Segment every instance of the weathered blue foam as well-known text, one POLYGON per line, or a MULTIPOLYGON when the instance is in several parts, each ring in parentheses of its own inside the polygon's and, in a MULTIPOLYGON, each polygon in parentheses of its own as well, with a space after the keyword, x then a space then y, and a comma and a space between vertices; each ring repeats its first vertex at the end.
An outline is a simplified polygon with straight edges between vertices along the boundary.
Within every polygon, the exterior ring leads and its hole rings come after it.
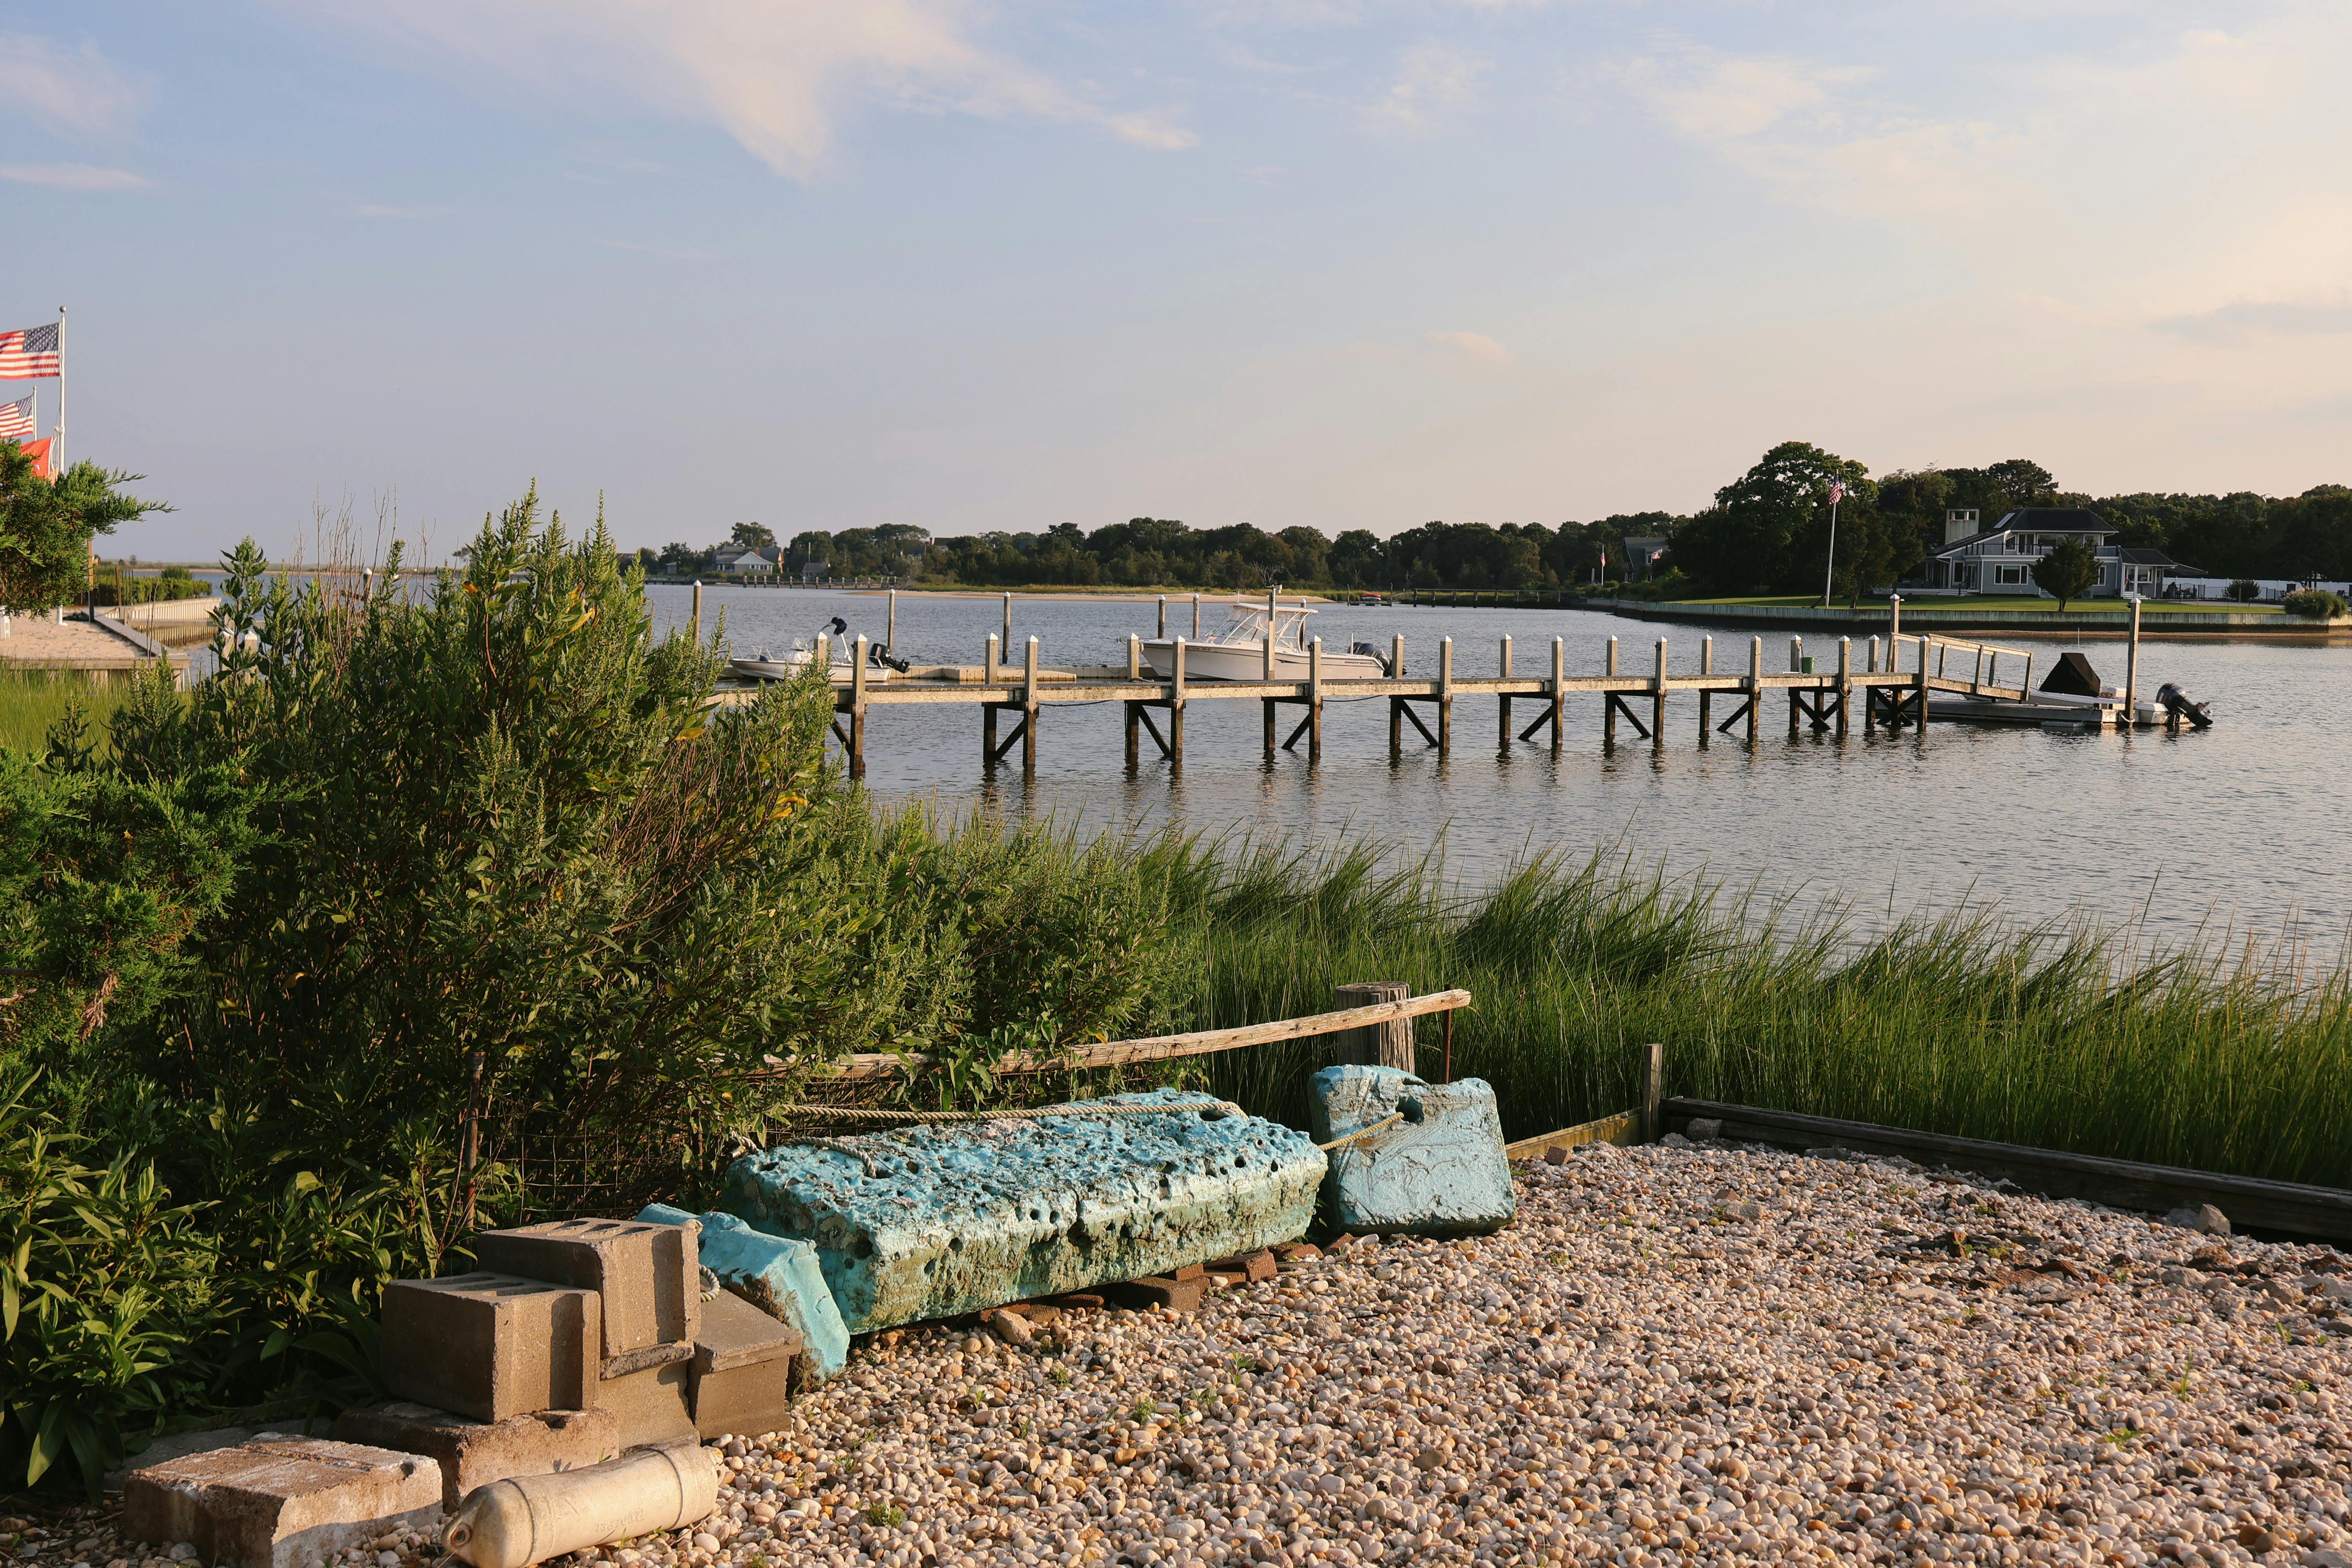
POLYGON ((699 1220, 699 1259, 727 1289, 799 1331, 815 1373, 824 1378, 837 1374, 845 1364, 850 1337, 824 1278, 815 1249, 809 1242, 762 1234, 732 1214, 712 1211, 695 1216, 668 1205, 655 1204, 637 1215, 638 1221, 676 1225, 699 1220))
POLYGON ((728 1171, 720 1204, 763 1232, 812 1240, 844 1321, 853 1332, 945 1317, 1002 1303, 1124 1280, 1269 1246, 1301 1236, 1310 1222, 1325 1164, 1323 1153, 1297 1131, 1264 1120, 1219 1113, 1211 1096, 1161 1089, 1089 1103, 1167 1105, 1168 1114, 1056 1117, 921 1127, 782 1146, 740 1159, 728 1171))
POLYGON ((1404 1110, 1407 1120, 1331 1151, 1325 1187, 1335 1224, 1348 1231, 1440 1235, 1494 1230, 1513 1218, 1517 1204, 1493 1091, 1484 1080, 1467 1078, 1441 1087, 1393 1068, 1347 1064, 1320 1070, 1310 1082, 1310 1120, 1317 1142, 1328 1142, 1404 1110))

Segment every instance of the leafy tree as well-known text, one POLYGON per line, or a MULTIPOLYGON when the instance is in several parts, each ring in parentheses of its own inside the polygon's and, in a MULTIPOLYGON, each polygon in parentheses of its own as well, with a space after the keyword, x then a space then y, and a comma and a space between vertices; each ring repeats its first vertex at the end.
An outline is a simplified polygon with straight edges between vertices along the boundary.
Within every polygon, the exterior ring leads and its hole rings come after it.
POLYGON ((756 521, 738 521, 731 526, 730 543, 740 551, 773 547, 776 542, 775 535, 771 529, 756 521))
MULTIPOLYGON (((1717 491, 1717 506, 1693 518, 1677 534, 1673 554, 1675 566, 1716 590, 1737 593, 1797 592, 1820 580, 1825 556, 1832 486, 1843 484, 1858 522, 1874 507, 1874 494, 1864 466, 1804 442, 1790 441, 1772 447, 1743 477, 1717 491)), ((1840 555, 1849 563, 1849 581, 1857 581, 1874 565, 1873 552, 1889 547, 1883 538, 1874 543, 1865 526, 1864 539, 1840 555)), ((1842 507, 1839 526, 1845 531, 1848 509, 1842 507)))
POLYGON ((2225 591, 2228 599, 2238 602, 2252 602, 2260 598, 2262 590, 2259 584, 2252 580, 2241 579, 2231 582, 2225 591))
POLYGON ((2063 613, 2072 598, 2082 595, 2099 580, 2101 567, 2097 558, 2081 535, 2068 534, 2033 563, 2030 573, 2038 587, 2058 599, 2063 613))
POLYGON ((75 598, 87 586, 91 541, 95 535, 110 532, 121 523, 172 510, 168 505, 126 495, 118 488, 144 477, 104 468, 84 460, 53 479, 40 479, 19 442, 0 440, 0 609, 36 615, 75 598))

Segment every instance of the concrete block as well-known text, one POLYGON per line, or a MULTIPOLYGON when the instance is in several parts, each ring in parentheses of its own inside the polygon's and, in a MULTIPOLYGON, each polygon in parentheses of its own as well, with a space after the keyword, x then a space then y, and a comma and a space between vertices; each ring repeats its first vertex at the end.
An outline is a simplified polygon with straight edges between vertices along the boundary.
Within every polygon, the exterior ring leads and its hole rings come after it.
POLYGON ((1322 1069, 1309 1080, 1310 1123, 1318 1143, 1339 1139, 1402 1110, 1405 1120, 1332 1151, 1324 1189, 1335 1222, 1349 1232, 1445 1235, 1489 1231, 1507 1224, 1516 1213, 1516 1198, 1492 1088, 1475 1078, 1439 1086, 1393 1068, 1349 1064, 1322 1069))
POLYGON ((692 1365, 690 1360, 660 1364, 598 1382, 593 1403, 597 1409, 610 1412, 618 1424, 617 1439, 623 1449, 655 1444, 695 1440, 697 1436, 691 1405, 692 1365))
POLYGON ((849 1349, 849 1334, 823 1273, 817 1250, 812 1242, 761 1233, 734 1215, 713 1210, 696 1216, 667 1205, 652 1205, 636 1216, 643 1222, 700 1226, 698 1245, 700 1265, 712 1270, 724 1289, 798 1331, 803 1343, 807 1372, 818 1378, 834 1377, 845 1368, 849 1349))
POLYGON ((1258 1282, 1275 1278, 1278 1270, 1276 1259, 1272 1250, 1261 1250, 1251 1254, 1214 1261, 1207 1266, 1211 1272, 1239 1275, 1246 1282, 1258 1282))
POLYGON ((765 1233, 812 1240, 843 1321, 853 1333, 972 1312, 982 1308, 1152 1275, 1210 1258, 1257 1249, 1303 1233, 1312 1217, 1324 1155, 1298 1131, 1260 1119, 1227 1115, 1205 1094, 1162 1089, 1100 1102, 1166 1107, 1166 1114, 1029 1119, 923 1127, 828 1139, 823 1147, 794 1144, 740 1158, 727 1174, 720 1205, 765 1233))
MULTIPOLYGON (((473 1243, 481 1268, 596 1290, 603 1301, 602 1354, 608 1363, 653 1347, 690 1342, 699 1321, 700 1289, 696 1233, 691 1228, 635 1221, 578 1219, 549 1222, 513 1229, 480 1233, 473 1243)), ((606 1372, 615 1375, 645 1364, 625 1363, 606 1372)))
POLYGON ((202 1562, 247 1568, 313 1568, 325 1558, 396 1529, 437 1533, 442 1513, 443 1484, 438 1467, 432 1458, 343 1442, 265 1434, 236 1447, 209 1450, 134 1471, 124 1479, 123 1526, 126 1534, 158 1544, 191 1542, 202 1562))
POLYGON ((547 1410, 486 1424, 419 1404, 396 1402, 342 1413, 333 1429, 338 1440, 429 1457, 440 1467, 443 1509, 453 1513, 464 1497, 478 1488, 507 1478, 561 1472, 602 1463, 621 1452, 618 1420, 612 1411, 597 1409, 547 1410))
POLYGON ((1198 1311, 1204 1293, 1205 1279, 1181 1280, 1165 1277, 1146 1277, 1106 1285, 1103 1294, 1111 1303, 1135 1310, 1144 1310, 1156 1306, 1171 1312, 1187 1313, 1198 1311))
POLYGON ((596 1291, 502 1274, 476 1272, 439 1279, 392 1281, 384 1293, 379 1362, 386 1390, 398 1397, 487 1423, 546 1409, 580 1409, 591 1405, 600 1369, 600 1299, 596 1291))
POLYGON ((722 1291, 716 1300, 706 1302, 702 1327, 697 1337, 692 1369, 693 1415, 698 1432, 705 1440, 726 1434, 754 1436, 781 1429, 788 1417, 795 1363, 803 1352, 803 1338, 790 1327, 733 1294, 722 1291))

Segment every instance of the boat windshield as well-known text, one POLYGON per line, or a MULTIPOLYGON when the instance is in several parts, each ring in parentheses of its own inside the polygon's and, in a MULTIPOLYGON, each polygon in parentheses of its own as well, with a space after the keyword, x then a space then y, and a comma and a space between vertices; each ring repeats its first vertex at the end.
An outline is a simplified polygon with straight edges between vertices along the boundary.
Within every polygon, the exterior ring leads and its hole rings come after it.
MULTIPOLYGON (((1221 643, 1262 644, 1265 637, 1269 612, 1264 604, 1237 604, 1233 606, 1228 622, 1213 640, 1221 643)), ((1303 648, 1304 618, 1318 612, 1303 605, 1281 605, 1274 612, 1276 647, 1303 648)))

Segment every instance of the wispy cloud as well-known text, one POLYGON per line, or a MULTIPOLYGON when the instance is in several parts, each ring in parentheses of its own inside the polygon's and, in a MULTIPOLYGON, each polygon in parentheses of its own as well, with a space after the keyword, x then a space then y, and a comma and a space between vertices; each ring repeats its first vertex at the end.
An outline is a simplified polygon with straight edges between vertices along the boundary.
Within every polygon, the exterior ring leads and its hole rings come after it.
POLYGON ((357 203, 345 209, 349 216, 372 219, 401 220, 446 216, 450 209, 445 206, 402 206, 363 203, 357 203))
POLYGON ((1429 332, 1424 340, 1443 354, 1459 360, 1465 360, 1482 366, 1499 367, 1516 363, 1516 357, 1508 349, 1490 336, 1467 330, 1429 332))
POLYGON ((595 243, 603 247, 622 251, 650 255, 676 260, 698 262, 715 259, 714 254, 699 249, 673 249, 630 242, 601 239, 595 243))
POLYGON ((2305 300, 2240 300, 2196 314, 2162 318, 2152 323, 2159 330, 2203 342, 2245 345, 2264 335, 2302 337, 2352 334, 2352 302, 2305 300))
POLYGON ((145 105, 145 89, 111 65, 92 43, 69 49, 38 35, 0 34, 0 106, 31 117, 54 132, 75 137, 120 136, 129 132, 145 105))
POLYGON ((126 170, 79 163, 0 164, 0 180, 55 188, 90 191, 127 190, 145 186, 150 183, 143 177, 126 170))
POLYGON ((964 25, 965 8, 950 0, 705 0, 685 7, 661 0, 581 0, 562 6, 505 0, 285 0, 348 25, 505 73, 532 78, 542 89, 572 95, 621 90, 665 110, 713 121, 778 174, 806 179, 823 170, 833 149, 835 119, 845 101, 863 99, 912 110, 999 118, 1028 117, 1097 127, 1133 145, 1161 151, 1193 147, 1198 136, 1166 113, 1108 108, 1062 87, 1046 74, 976 43, 964 25))
POLYGON ((1426 129, 1446 113, 1475 100, 1480 79, 1491 68, 1491 60, 1440 42, 1425 41, 1406 48, 1400 57, 1396 74, 1375 100, 1366 106, 1364 113, 1372 123, 1394 128, 1426 129))

